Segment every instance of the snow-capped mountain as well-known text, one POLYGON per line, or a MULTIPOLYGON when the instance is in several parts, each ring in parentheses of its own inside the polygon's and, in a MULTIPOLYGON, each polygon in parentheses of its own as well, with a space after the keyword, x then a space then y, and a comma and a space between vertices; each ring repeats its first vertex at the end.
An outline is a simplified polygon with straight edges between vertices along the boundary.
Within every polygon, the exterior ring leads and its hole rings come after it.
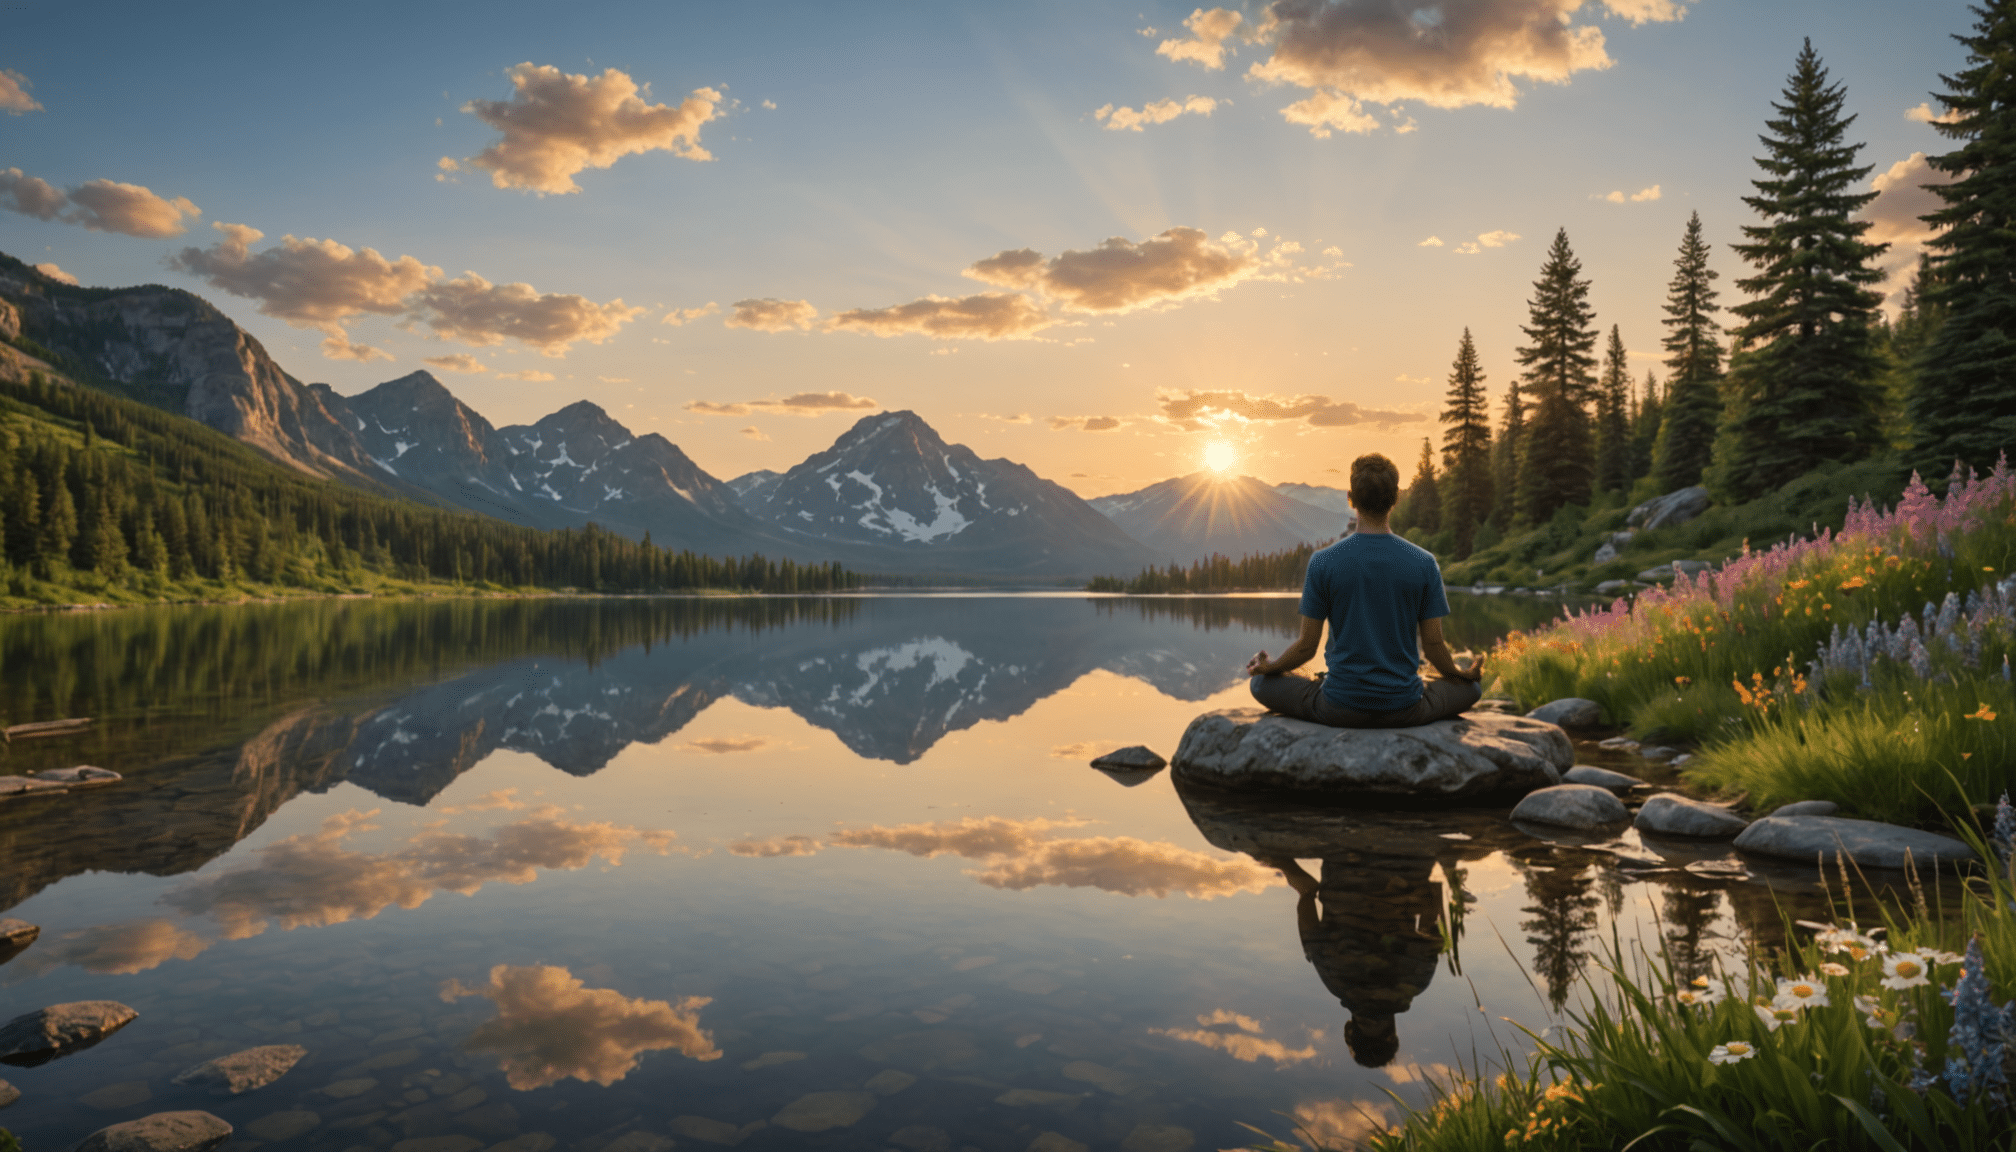
POLYGON ((832 445, 774 479, 752 479, 745 489, 744 507, 783 535, 809 542, 870 550, 906 571, 975 572, 1026 575, 1058 575, 1133 570, 1156 557, 1075 494, 1010 460, 983 460, 964 445, 948 445, 915 412, 901 411, 865 416, 832 445))
POLYGON ((1201 472, 1168 480, 1134 492, 1096 498, 1089 503, 1133 537, 1157 552, 1185 563, 1215 554, 1233 557, 1286 550, 1299 544, 1329 541, 1347 532, 1350 522, 1345 515, 1291 498, 1252 477, 1225 479, 1201 472))
POLYGON ((739 505, 746 510, 766 502, 772 489, 784 474, 771 470, 757 470, 729 479, 726 483, 739 505))

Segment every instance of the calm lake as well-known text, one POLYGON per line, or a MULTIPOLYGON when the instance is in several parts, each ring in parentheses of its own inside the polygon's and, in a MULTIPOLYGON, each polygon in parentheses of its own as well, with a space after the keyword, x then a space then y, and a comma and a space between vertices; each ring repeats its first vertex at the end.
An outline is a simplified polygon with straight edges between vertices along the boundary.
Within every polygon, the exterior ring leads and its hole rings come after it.
MULTIPOLYGON (((632 1152, 681 1147, 1171 1151, 1238 1147, 1258 1128, 1341 1137, 1424 1093, 1423 1076, 1523 1040, 1501 1017, 1547 1028, 1611 936, 1662 938, 1684 965, 1778 935, 1777 899, 1813 906, 1819 889, 1797 869, 1731 882, 1668 868, 1725 852, 1621 839, 1592 846, 1527 835, 1494 810, 1384 812, 1190 795, 1165 773, 1120 780, 1086 766, 1095 754, 1141 742, 1168 756, 1197 712, 1247 704, 1242 662, 1294 635, 1293 598, 1142 599, 973 595, 833 599, 349 602, 79 613, 0 619, 0 707, 8 723, 91 715, 87 735, 13 745, 4 773, 91 762, 126 774, 119 785, 0 804, 0 913, 41 925, 40 941, 0 969, 0 1020, 57 1002, 110 998, 139 1009, 138 1021, 97 1046, 34 1068, 0 1068, 23 1098, 0 1116, 31 1152, 61 1149, 103 1125, 167 1109, 206 1108, 239 1126, 230 1148, 384 1149, 632 1152), (301 1044, 308 1055, 280 1081, 231 1099, 169 1083, 197 1061, 263 1044, 301 1044), (1321 887, 1307 900, 1258 859, 1296 858, 1321 887)), ((1458 596, 1450 633, 1460 649, 1558 613, 1554 602, 1458 596)), ((1584 761, 1656 773, 1585 747, 1584 761)))

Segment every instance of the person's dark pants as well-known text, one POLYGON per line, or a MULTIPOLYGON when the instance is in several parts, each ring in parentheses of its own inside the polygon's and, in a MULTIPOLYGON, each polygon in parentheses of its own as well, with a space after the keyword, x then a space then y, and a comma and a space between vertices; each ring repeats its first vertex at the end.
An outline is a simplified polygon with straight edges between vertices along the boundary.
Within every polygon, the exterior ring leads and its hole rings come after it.
POLYGON ((1251 677, 1249 686, 1255 700, 1268 709, 1284 715, 1329 726, 1348 728, 1394 728, 1420 726, 1439 720, 1456 717, 1477 703, 1483 693, 1479 682, 1438 678, 1425 681, 1423 696, 1409 707, 1383 712, 1371 712, 1340 706, 1327 699, 1322 692, 1323 678, 1289 674, 1251 677))

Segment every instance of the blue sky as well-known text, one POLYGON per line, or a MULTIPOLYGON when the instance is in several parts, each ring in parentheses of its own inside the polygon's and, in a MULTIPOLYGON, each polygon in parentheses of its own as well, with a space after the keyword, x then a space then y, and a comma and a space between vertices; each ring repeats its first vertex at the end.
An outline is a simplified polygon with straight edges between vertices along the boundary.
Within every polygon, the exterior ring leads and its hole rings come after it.
MULTIPOLYGON (((720 477, 784 466, 825 445, 870 405, 915 409, 950 439, 1017 460, 1090 496, 1196 469, 1209 440, 1232 442, 1244 470, 1272 481, 1330 482, 1360 451, 1386 450, 1410 469, 1466 324, 1478 339, 1495 397, 1511 373, 1526 301, 1546 245, 1565 226, 1594 286, 1598 322, 1619 324, 1640 370, 1657 365, 1658 307, 1688 212, 1699 210, 1718 254, 1726 304, 1743 269, 1726 247, 1748 217, 1757 135, 1805 35, 1847 87, 1854 132, 1879 175, 1941 138, 1906 115, 1961 61, 1951 37, 1971 20, 1962 2, 1850 3, 1842 0, 1451 0, 1422 7, 1414 26, 1442 47, 1402 61, 1390 46, 1336 31, 1366 0, 1312 2, 1328 19, 1223 42, 1223 67, 1208 70, 1163 43, 1202 43, 1185 24, 1195 6, 1097 3, 194 5, 32 3, 11 11, 0 67, 26 84, 0 121, 0 169, 74 190, 88 180, 141 186, 200 208, 175 236, 138 236, 0 210, 0 251, 54 265, 88 284, 168 283, 202 293, 254 333, 301 379, 353 392, 424 366, 497 424, 522 422, 586 397, 639 430, 660 430, 720 477), (613 70, 677 109, 703 88, 710 114, 693 137, 562 176, 580 191, 552 194, 494 184, 470 159, 503 139, 505 130, 463 109, 472 99, 510 104, 521 62, 598 84, 613 70), (528 283, 547 328, 510 311, 521 302, 463 282, 433 309, 342 313, 340 284, 278 297, 218 250, 220 222, 259 229, 242 259, 256 260, 286 235, 414 259, 408 288, 477 274, 490 285, 528 283), (1476 22, 1528 20, 1595 30, 1608 66, 1571 69, 1563 84, 1519 75, 1524 49, 1460 36, 1476 22), (948 338, 899 330, 904 314, 865 315, 826 330, 848 309, 884 309, 930 298, 996 294, 948 338), (1087 255, 984 281, 961 274, 997 252, 1090 253, 1111 236, 1126 241, 1111 266, 1087 255), (1327 92, 1379 127, 1318 136, 1282 109, 1327 92), (807 328, 728 327, 738 300, 814 309, 807 328), (1272 62, 1273 74, 1309 78, 1297 48, 1359 53, 1318 85, 1266 82, 1248 72, 1272 62), (1097 111, 1169 100, 1193 110, 1128 131, 1097 111), (1173 420, 1167 400, 1195 392, 1232 396, 1228 409, 1173 420), (322 351, 328 331, 390 358, 331 359, 322 351), (589 319, 568 336, 565 300, 581 296, 589 319), (716 309, 677 326, 660 321, 669 311, 716 309)), ((1268 11, 1236 10, 1251 30, 1268 11)))

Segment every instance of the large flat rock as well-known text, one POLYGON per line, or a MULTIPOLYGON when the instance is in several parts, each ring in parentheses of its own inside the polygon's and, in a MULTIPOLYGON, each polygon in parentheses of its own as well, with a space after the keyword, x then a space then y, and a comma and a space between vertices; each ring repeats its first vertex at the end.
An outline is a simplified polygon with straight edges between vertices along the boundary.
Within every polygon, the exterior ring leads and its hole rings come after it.
POLYGON ((177 1085, 195 1085, 209 1088, 217 1095, 237 1095, 265 1086, 286 1073, 307 1054, 306 1048, 298 1045, 269 1045, 248 1049, 210 1060, 186 1069, 171 1081, 177 1085))
POLYGON ((158 1113, 98 1130, 76 1145, 73 1152, 203 1152, 220 1144, 233 1134, 232 1125, 205 1111, 178 1111, 158 1113))
POLYGON ((0 1028, 0 1063, 29 1067, 90 1047, 129 1024, 138 1014, 134 1009, 113 1001, 80 1001, 52 1006, 16 1017, 0 1028))
POLYGON ((1381 729, 1338 729, 1248 708, 1205 713, 1190 722, 1171 762, 1175 772, 1191 782, 1229 789, 1316 792, 1453 799, 1516 795, 1560 783, 1561 773, 1574 765, 1574 748, 1559 726, 1518 716, 1474 714, 1413 728, 1381 729))
POLYGON ((1913 866, 1925 867, 1940 864, 1960 864, 1976 860, 1974 852, 1961 841, 1935 833, 1872 821, 1830 816, 1771 816, 1755 821, 1733 841, 1740 851, 1811 863, 1823 857, 1831 865, 1844 853, 1853 863, 1866 867, 1903 868, 1908 857, 1913 866))

